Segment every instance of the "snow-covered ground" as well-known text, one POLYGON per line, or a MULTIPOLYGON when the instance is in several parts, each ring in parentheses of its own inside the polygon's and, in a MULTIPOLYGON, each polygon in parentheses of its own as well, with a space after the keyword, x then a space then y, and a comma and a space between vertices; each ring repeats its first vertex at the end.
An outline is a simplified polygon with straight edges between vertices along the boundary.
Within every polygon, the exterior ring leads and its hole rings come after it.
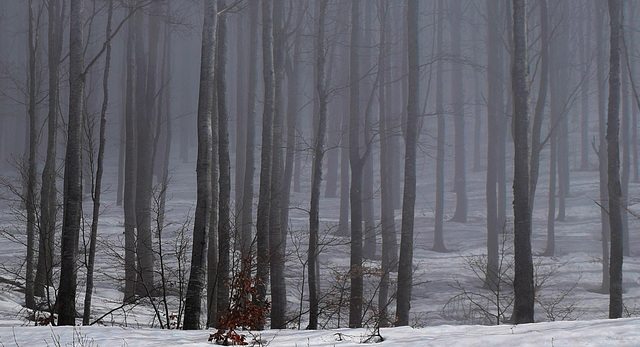
MULTIPOLYGON (((433 160, 429 158, 418 169, 418 182, 414 255, 415 271, 410 327, 380 329, 385 345, 430 346, 455 345, 496 345, 567 346, 640 345, 640 319, 605 320, 608 314, 608 296, 598 293, 602 280, 602 262, 597 171, 571 172, 571 194, 567 201, 566 221, 556 223, 556 257, 535 257, 537 268, 546 281, 537 294, 536 324, 526 325, 478 326, 488 322, 468 300, 449 301, 455 296, 465 292, 475 295, 490 293, 481 288, 481 282, 468 266, 470 262, 481 262, 486 249, 484 172, 469 173, 467 180, 469 195, 469 223, 445 223, 445 243, 450 252, 440 253, 431 251, 433 236, 435 178, 433 160), (581 321, 565 322, 545 322, 563 319, 581 321)), ((103 318, 100 326, 82 327, 33 327, 23 306, 23 293, 8 283, 0 283, 0 346, 28 346, 65 344, 110 346, 207 345, 210 331, 191 332, 150 329, 159 325, 150 302, 116 310, 103 318)), ((373 332, 366 329, 333 329, 346 325, 347 310, 324 312, 320 322, 327 330, 304 331, 306 314, 299 319, 294 318, 306 309, 306 285, 301 276, 306 255, 306 229, 308 225, 308 182, 304 182, 302 193, 293 194, 287 268, 290 329, 279 331, 268 330, 254 333, 263 343, 273 346, 351 346, 363 343, 373 332)), ((123 212, 115 203, 115 162, 107 166, 107 184, 100 223, 93 311, 93 317, 98 317, 120 306, 122 269, 118 255, 122 253, 123 212)), ((169 254, 176 246, 175 237, 183 228, 188 242, 195 199, 195 173, 193 164, 172 167, 167 219, 170 224, 163 230, 168 263, 174 271, 178 265, 175 255, 169 254)), ((321 200, 321 218, 327 230, 321 261, 322 287, 324 293, 333 293, 327 299, 338 303, 339 287, 349 284, 340 276, 345 274, 349 261, 347 238, 332 235, 338 218, 339 198, 327 199, 321 200)), ((640 237, 637 220, 629 216, 631 256, 624 258, 625 315, 636 318, 640 313, 640 237)), ((539 254, 545 249, 546 235, 548 174, 543 163, 534 212, 533 250, 539 254)), ((0 275, 6 279, 16 278, 8 271, 19 268, 24 256, 24 246, 6 237, 0 237, 0 275)), ((3 190, 0 196, 0 228, 22 240, 24 232, 11 212, 10 194, 3 190)), ((445 214, 451 216, 455 208, 455 194, 446 186, 445 214)), ((81 313, 84 294, 84 269, 80 268, 77 306, 81 313)), ((376 293, 378 278, 374 275, 367 277, 367 296, 376 293)), ((638 196, 640 185, 631 183, 629 197, 638 196)), ((169 309, 170 315, 178 311, 177 303, 172 296, 169 309)), ((366 262, 371 269, 381 265, 377 259, 366 262)), ((446 177, 453 177, 453 167, 449 164, 446 177)), ((511 214, 511 197, 507 198, 507 212, 511 214)), ((400 223, 400 210, 396 210, 397 228, 400 223)), ((374 308, 370 308, 364 317, 371 317, 374 308)), ((308 177, 310 168, 306 166, 304 174, 308 177)), ((89 202, 84 211, 91 211, 89 202)), ((394 301, 389 308, 395 309, 394 301)))
MULTIPOLYGON (((630 319, 542 323, 529 324, 514 326, 509 325, 495 326, 454 326, 448 325, 418 328, 405 327, 381 329, 380 334, 384 340, 374 346, 582 346, 640 346, 640 318, 628 318, 630 319)), ((99 327, 0 327, 0 346, 137 346, 212 346, 208 340, 210 331, 193 331, 99 327)), ((260 340, 264 346, 345 346, 362 346, 371 335, 371 331, 363 329, 334 329, 317 331, 297 330, 269 330, 253 333, 247 341, 260 340)))

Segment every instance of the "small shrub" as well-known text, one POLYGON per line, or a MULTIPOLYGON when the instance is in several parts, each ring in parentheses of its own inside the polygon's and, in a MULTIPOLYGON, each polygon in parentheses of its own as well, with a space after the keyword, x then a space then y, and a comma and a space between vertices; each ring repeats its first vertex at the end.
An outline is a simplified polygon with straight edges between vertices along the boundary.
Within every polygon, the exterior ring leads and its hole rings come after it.
POLYGON ((250 269, 244 269, 239 272, 230 285, 231 295, 229 306, 218 319, 217 325, 218 329, 216 333, 210 335, 209 340, 222 345, 247 345, 245 334, 238 333, 238 330, 257 330, 265 324, 266 317, 271 304, 267 301, 261 306, 254 304, 251 298, 257 294, 257 279, 250 277, 250 269))

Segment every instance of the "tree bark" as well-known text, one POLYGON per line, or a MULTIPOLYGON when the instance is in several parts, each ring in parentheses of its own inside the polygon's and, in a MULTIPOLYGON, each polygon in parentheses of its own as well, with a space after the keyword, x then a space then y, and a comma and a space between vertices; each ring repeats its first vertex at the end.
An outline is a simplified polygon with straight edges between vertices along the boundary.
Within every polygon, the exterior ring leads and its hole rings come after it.
POLYGON ((106 116, 109 99, 108 81, 109 77, 111 60, 111 43, 109 39, 111 35, 112 29, 111 30, 113 11, 113 0, 109 0, 108 4, 107 27, 105 33, 106 40, 105 44, 107 45, 103 75, 103 100, 100 115, 99 144, 95 181, 92 194, 93 204, 92 218, 90 236, 90 244, 87 268, 87 274, 83 316, 83 325, 88 325, 90 320, 92 297, 94 286, 94 271, 99 217, 100 213, 101 199, 102 179, 104 168, 104 161, 106 142, 105 132, 106 130, 106 116))
POLYGON ((416 149, 418 137, 417 129, 418 125, 419 65, 419 7, 418 0, 409 0, 407 10, 408 48, 407 54, 409 71, 408 83, 407 116, 405 146, 404 191, 403 198, 402 221, 397 298, 396 325, 404 326, 409 324, 409 314, 412 289, 413 265, 414 216, 416 192, 416 149))
POLYGON ((514 251, 515 265, 513 322, 517 324, 534 322, 534 304, 535 296, 533 282, 533 265, 531 247, 531 215, 529 195, 529 150, 528 145, 529 111, 528 107, 529 91, 528 87, 527 32, 526 0, 513 0, 513 34, 514 50, 512 62, 513 117, 514 151, 514 174, 513 189, 514 199, 513 203, 514 211, 514 251))
POLYGON ((501 31, 500 21, 501 6, 497 1, 487 0, 486 4, 488 16, 487 23, 487 72, 488 76, 487 119, 487 129, 488 135, 487 158, 486 195, 487 206, 487 264, 485 284, 489 289, 497 289, 499 282, 499 243, 498 236, 504 224, 499 218, 497 182, 499 166, 498 159, 500 123, 503 117, 501 115, 503 104, 503 49, 500 35, 501 31))
POLYGON ((309 322, 308 329, 318 329, 319 302, 319 274, 318 253, 319 213, 320 191, 322 179, 322 163, 324 155, 324 145, 327 123, 327 109, 328 99, 325 76, 326 51, 325 38, 325 19, 328 0, 322 0, 320 3, 318 24, 316 54, 316 70, 317 82, 316 89, 319 103, 317 131, 314 138, 314 143, 311 184, 310 218, 309 235, 308 258, 309 306, 309 322))
POLYGON ((59 72, 62 48, 62 35, 64 23, 63 17, 64 11, 59 0, 49 0, 48 49, 49 91, 49 100, 47 120, 47 149, 45 162, 42 174, 42 183, 40 195, 40 226, 38 260, 35 282, 34 294, 38 296, 50 295, 49 289, 53 284, 53 259, 57 208, 56 166, 58 126, 59 89, 60 77, 59 72))
POLYGON ((269 216, 271 201, 271 177, 273 133, 273 120, 275 97, 274 93, 275 85, 274 76, 272 19, 273 5, 273 0, 264 0, 262 4, 262 34, 264 97, 262 128, 262 144, 260 174, 260 183, 256 226, 257 248, 257 271, 256 275, 257 287, 257 292, 254 300, 258 306, 263 306, 266 300, 267 286, 269 279, 269 221, 269 216))
POLYGON ((433 251, 445 252, 446 248, 444 244, 444 192, 445 180, 444 173, 445 163, 446 121, 444 109, 444 92, 443 88, 444 70, 443 63, 444 49, 443 45, 444 17, 445 5, 443 1, 439 0, 437 4, 438 8, 438 22, 436 25, 436 43, 438 55, 438 59, 436 63, 436 102, 437 124, 436 174, 436 196, 433 251))
POLYGON ((606 134, 607 146, 607 185, 609 196, 609 221, 611 237, 610 284, 610 297, 609 318, 621 318, 623 308, 622 291, 623 237, 623 227, 621 209, 621 195, 619 145, 620 82, 620 40, 622 33, 622 6, 620 0, 609 0, 610 32, 609 99, 607 113, 607 130, 606 134))
POLYGON ((451 6, 451 15, 450 20, 452 28, 451 35, 451 55, 454 61, 452 65, 452 86, 453 108, 455 135, 455 177, 454 188, 456 195, 456 205, 455 212, 450 221, 456 222, 467 223, 468 200, 466 188, 466 171, 465 138, 464 99, 463 72, 464 65, 458 62, 462 59, 461 46, 461 29, 463 21, 462 5, 461 0, 455 0, 450 2, 451 6))
POLYGON ((125 276, 124 303, 133 302, 135 298, 136 266, 135 235, 136 218, 135 209, 136 175, 136 165, 137 159, 135 134, 136 132, 135 99, 136 71, 137 67, 134 49, 135 43, 135 20, 132 18, 128 24, 126 56, 127 65, 126 70, 127 77, 126 82, 125 119, 126 137, 125 152, 124 185, 123 207, 124 211, 125 264, 125 276))
POLYGON ((216 35, 217 6, 215 1, 204 0, 204 17, 202 39, 198 110, 197 116, 198 120, 198 154, 196 167, 197 193, 196 209, 194 219, 193 245, 189 280, 186 297, 183 329, 192 330, 200 328, 200 322, 202 294, 205 284, 205 277, 207 265, 207 254, 208 236, 212 201, 211 160, 212 132, 211 126, 213 109, 214 80, 213 79, 216 49, 215 45, 216 35))
POLYGON ((75 304, 77 285, 77 251, 82 211, 82 137, 84 81, 84 45, 83 41, 84 7, 84 0, 70 0, 70 28, 69 79, 70 86, 69 95, 69 109, 67 135, 67 145, 65 157, 64 190, 64 198, 60 282, 58 289, 58 304, 59 308, 58 325, 74 325, 76 313, 75 304))
MULTIPOLYGON (((231 170, 229 147, 229 117, 227 95, 227 83, 226 79, 227 69, 227 13, 222 13, 218 16, 216 45, 217 43, 215 77, 217 97, 217 102, 218 118, 218 157, 220 173, 219 178, 218 253, 219 259, 217 269, 217 307, 219 317, 229 309, 230 288, 229 283, 230 278, 231 232, 231 170)), ((227 7, 226 0, 218 0, 218 8, 223 9, 227 7)))
POLYGON ((37 115, 36 105, 37 101, 37 71, 36 67, 39 41, 39 31, 37 26, 39 23, 39 15, 34 14, 34 5, 32 0, 28 1, 28 51, 29 53, 28 86, 28 155, 26 171, 25 182, 26 194, 23 196, 26 209, 26 215, 27 219, 26 230, 27 239, 26 248, 25 298, 25 306, 28 308, 35 308, 35 302, 34 291, 35 287, 34 276, 34 261, 36 241, 36 183, 38 134, 37 115))

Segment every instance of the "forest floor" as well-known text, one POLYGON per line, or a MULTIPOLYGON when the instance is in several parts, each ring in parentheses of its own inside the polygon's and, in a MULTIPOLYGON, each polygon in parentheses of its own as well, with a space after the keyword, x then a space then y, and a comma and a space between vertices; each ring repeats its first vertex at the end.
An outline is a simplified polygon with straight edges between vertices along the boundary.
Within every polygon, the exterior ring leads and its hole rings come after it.
MULTIPOLYGON (((534 208, 532 243, 539 289, 536 295, 536 321, 581 320, 577 322, 553 322, 515 327, 509 324, 511 298, 509 290, 498 293, 481 288, 486 250, 485 171, 468 174, 467 179, 469 210, 467 223, 445 222, 445 243, 450 252, 432 252, 435 188, 435 166, 423 163, 418 169, 414 251, 414 281, 411 310, 411 328, 384 328, 379 332, 389 345, 474 345, 504 343, 511 345, 634 345, 640 345, 639 318, 607 321, 609 297, 599 292, 602 284, 602 256, 598 178, 597 171, 571 171, 570 197, 566 200, 566 219, 555 223, 555 255, 551 257, 540 256, 546 246, 548 177, 543 165, 534 208), (498 327, 482 327, 477 325, 495 324, 497 320, 506 325, 498 327)), ((195 171, 192 164, 173 166, 168 196, 166 222, 162 229, 163 260, 166 266, 167 299, 141 300, 135 305, 121 307, 122 295, 123 211, 115 202, 115 162, 107 166, 105 191, 100 224, 92 318, 102 317, 96 327, 56 328, 45 327, 33 328, 34 322, 26 319, 31 313, 23 309, 24 296, 20 288, 24 268, 25 240, 22 215, 14 195, 5 189, 0 192, 0 296, 0 345, 72 345, 75 339, 93 339, 93 345, 205 345, 209 332, 158 331, 149 329, 176 323, 173 316, 181 312, 177 296, 184 288, 179 285, 189 274, 184 270, 191 253, 184 246, 189 245, 195 201, 195 171)), ((364 320, 368 329, 338 329, 346 325, 348 285, 346 274, 349 262, 348 237, 334 235, 339 209, 339 198, 321 200, 321 224, 324 230, 320 272, 324 307, 320 319, 321 326, 327 330, 315 332, 304 331, 307 305, 305 268, 308 220, 308 181, 303 181, 302 192, 292 194, 286 270, 288 293, 289 330, 256 332, 265 344, 276 346, 356 345, 364 341, 375 330, 380 261, 375 258, 364 263, 370 270, 365 277, 365 298, 373 298, 365 303, 364 320)), ((629 214, 630 256, 624 257, 624 291, 625 317, 640 317, 640 244, 639 221, 629 214)), ((504 281, 510 277, 512 233, 507 222, 504 235, 504 281)), ((455 195, 448 184, 445 190, 445 218, 452 216, 455 208, 455 195)), ((78 311, 82 311, 85 269, 79 268, 78 311)), ((512 215, 510 177, 507 177, 507 214, 512 215)), ((629 197, 640 196, 640 184, 630 183, 629 197)), ((9 182, 15 178, 8 172, 0 173, 3 182, 9 182)), ((446 177, 453 177, 453 165, 448 165, 446 177)), ((396 229, 400 226, 401 212, 396 211, 396 229)), ((92 211, 89 197, 84 206, 85 211, 92 211)), ((305 166, 303 175, 308 175, 310 168, 305 166)), ((85 243, 80 246, 83 261, 85 243)), ((380 206, 376 199, 376 216, 380 206)), ((381 240, 377 235, 378 253, 381 240)), ((391 272, 392 282, 397 274, 391 272)), ((389 309, 396 309, 393 301, 389 309)))

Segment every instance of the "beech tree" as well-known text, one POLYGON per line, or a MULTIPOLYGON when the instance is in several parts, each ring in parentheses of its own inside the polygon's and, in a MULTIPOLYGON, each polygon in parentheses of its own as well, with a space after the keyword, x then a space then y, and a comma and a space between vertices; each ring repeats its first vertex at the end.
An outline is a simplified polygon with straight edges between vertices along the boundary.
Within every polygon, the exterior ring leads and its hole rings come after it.
POLYGON ((416 151, 418 136, 417 130, 418 126, 419 66, 419 7, 418 0, 409 0, 407 11, 408 47, 408 62, 409 72, 405 148, 404 183, 404 188, 402 210, 402 219, 397 298, 396 325, 404 326, 409 324, 409 315, 412 289, 413 271, 413 253, 414 219, 416 192, 416 151))
POLYGON ((514 233, 515 270, 514 289, 515 296, 514 303, 513 322, 517 324, 534 322, 534 302, 535 296, 533 282, 533 266, 531 246, 531 215, 529 195, 529 135, 529 106, 528 69, 526 0, 513 0, 513 39, 514 47, 511 77, 513 100, 513 128, 515 153, 514 154, 514 179, 513 183, 514 233))
POLYGON ((607 112, 607 131, 606 135, 608 160, 607 165, 607 183, 609 198, 609 221, 611 237, 610 286, 609 318, 621 318, 623 309, 622 294, 623 234, 623 228, 621 210, 621 198, 622 194, 620 180, 619 134, 620 90, 620 53, 621 49, 620 40, 622 33, 622 6, 620 0, 609 0, 610 34, 609 96, 607 112))
POLYGON ((202 34, 201 60, 198 111, 198 154, 196 167, 197 177, 197 195, 196 210, 194 220, 193 245, 189 281, 186 298, 183 329, 200 329, 200 318, 202 294, 205 284, 205 276, 207 264, 207 252, 208 238, 211 209, 211 157, 212 135, 211 127, 213 108, 213 95, 215 87, 213 77, 215 66, 215 57, 216 49, 215 45, 216 35, 217 6, 216 1, 204 0, 205 13, 202 34))
POLYGON ((65 158, 64 189, 65 194, 64 198, 60 282, 58 289, 58 304, 59 308, 58 325, 75 325, 75 305, 77 285, 77 269, 76 265, 77 249, 82 211, 82 151, 81 147, 82 135, 84 87, 85 83, 84 62, 84 41, 83 36, 84 14, 84 0, 70 0, 69 81, 70 85, 69 98, 69 109, 67 131, 67 144, 65 158))

